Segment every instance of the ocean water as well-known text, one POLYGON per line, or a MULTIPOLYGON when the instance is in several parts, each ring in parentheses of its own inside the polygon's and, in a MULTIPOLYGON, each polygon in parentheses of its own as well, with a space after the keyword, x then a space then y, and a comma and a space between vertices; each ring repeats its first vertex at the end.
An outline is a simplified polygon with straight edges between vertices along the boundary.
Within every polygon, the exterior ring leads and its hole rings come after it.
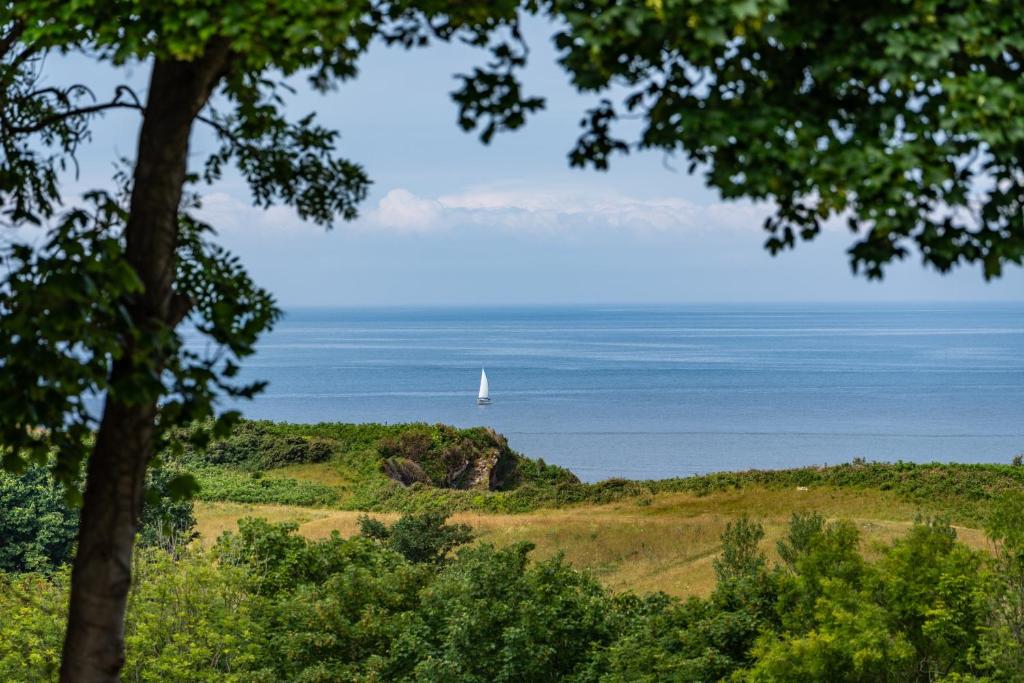
POLYGON ((1024 304, 962 305, 756 305, 651 307, 593 306, 564 308, 291 310, 245 364, 244 378, 269 380, 267 391, 254 400, 236 405, 247 417, 300 422, 444 422, 461 426, 488 425, 505 434, 517 451, 568 467, 589 482, 610 477, 658 478, 724 470, 833 464, 859 457, 875 460, 1005 462, 1024 450, 1024 304), (494 404, 480 407, 475 401, 481 366, 487 369, 494 404))

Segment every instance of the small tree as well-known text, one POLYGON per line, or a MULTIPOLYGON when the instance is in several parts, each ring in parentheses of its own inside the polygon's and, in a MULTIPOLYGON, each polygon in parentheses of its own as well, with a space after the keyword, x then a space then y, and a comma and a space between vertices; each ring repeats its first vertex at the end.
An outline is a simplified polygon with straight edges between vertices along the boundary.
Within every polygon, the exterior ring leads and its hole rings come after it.
POLYGON ((1020 655, 1024 648, 1024 494, 1015 493, 1006 495, 995 504, 987 526, 988 533, 995 545, 995 556, 993 561, 995 590, 992 591, 990 604, 991 616, 983 641, 983 649, 992 666, 999 675, 1007 680, 1016 680, 1024 678, 1024 663, 1020 655))
POLYGON ((406 514, 390 527, 377 520, 364 515, 359 517, 360 535, 376 540, 413 563, 442 564, 453 549, 471 542, 474 536, 470 527, 464 524, 451 525, 446 523, 448 514, 436 511, 416 514, 406 514))

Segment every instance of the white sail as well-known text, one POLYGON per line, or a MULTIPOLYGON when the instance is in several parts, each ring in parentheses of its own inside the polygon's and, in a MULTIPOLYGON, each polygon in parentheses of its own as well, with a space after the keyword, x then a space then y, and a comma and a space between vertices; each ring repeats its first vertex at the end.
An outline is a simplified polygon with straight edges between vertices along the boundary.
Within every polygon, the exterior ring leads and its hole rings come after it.
POLYGON ((478 396, 478 400, 489 400, 489 386, 487 377, 485 372, 482 368, 481 373, 480 386, 478 396))

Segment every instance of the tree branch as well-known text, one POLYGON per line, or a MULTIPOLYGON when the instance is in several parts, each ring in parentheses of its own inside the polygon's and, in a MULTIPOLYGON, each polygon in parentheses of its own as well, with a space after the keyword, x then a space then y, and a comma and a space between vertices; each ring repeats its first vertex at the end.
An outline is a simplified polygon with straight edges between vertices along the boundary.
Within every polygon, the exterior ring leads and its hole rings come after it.
POLYGON ((47 116, 30 125, 9 127, 8 131, 14 134, 29 134, 38 132, 69 118, 88 115, 112 109, 132 109, 145 112, 145 108, 137 102, 126 102, 114 100, 110 102, 64 111, 47 116))
POLYGON ((0 58, 3 58, 15 43, 17 42, 24 31, 25 27, 24 23, 20 21, 15 21, 13 25, 0 41, 0 58))

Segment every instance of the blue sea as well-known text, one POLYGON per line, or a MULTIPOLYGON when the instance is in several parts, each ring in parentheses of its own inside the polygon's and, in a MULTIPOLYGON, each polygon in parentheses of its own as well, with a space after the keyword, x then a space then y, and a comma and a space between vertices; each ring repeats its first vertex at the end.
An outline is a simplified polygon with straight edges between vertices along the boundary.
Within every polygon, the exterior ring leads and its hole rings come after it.
POLYGON ((269 380, 266 392, 238 406, 247 417, 299 422, 443 422, 461 426, 488 425, 505 434, 517 451, 568 467, 589 482, 612 477, 659 478, 727 470, 833 464, 861 457, 871 460, 1006 462, 1024 450, 1024 304, 888 305, 577 306, 536 308, 291 310, 245 363, 244 378, 269 380), (481 367, 487 368, 493 404, 479 407, 475 401, 481 367))

